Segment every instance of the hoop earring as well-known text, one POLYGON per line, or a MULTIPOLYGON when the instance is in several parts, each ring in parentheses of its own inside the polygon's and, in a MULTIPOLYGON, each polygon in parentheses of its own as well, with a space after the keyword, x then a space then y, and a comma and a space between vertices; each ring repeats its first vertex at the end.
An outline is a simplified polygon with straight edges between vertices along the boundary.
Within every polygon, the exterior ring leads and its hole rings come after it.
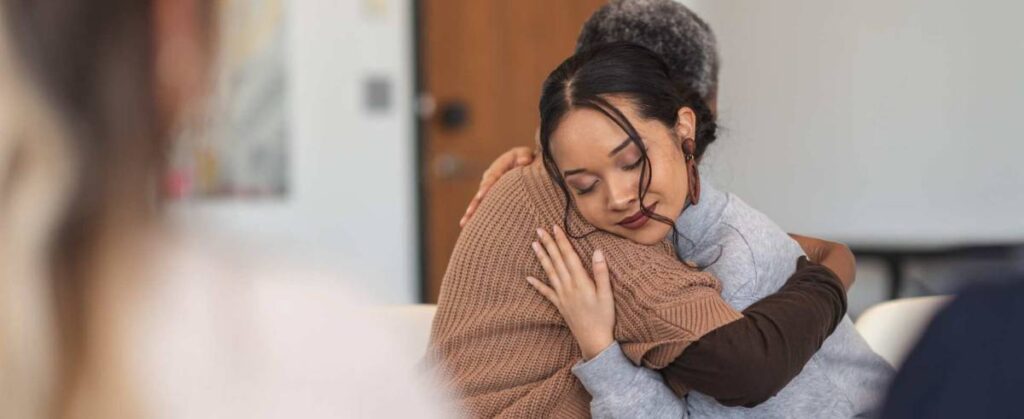
POLYGON ((688 177, 689 189, 689 197, 691 205, 695 205, 699 202, 700 194, 700 176, 695 155, 696 144, 694 139, 687 139, 683 141, 682 150, 684 154, 688 177))

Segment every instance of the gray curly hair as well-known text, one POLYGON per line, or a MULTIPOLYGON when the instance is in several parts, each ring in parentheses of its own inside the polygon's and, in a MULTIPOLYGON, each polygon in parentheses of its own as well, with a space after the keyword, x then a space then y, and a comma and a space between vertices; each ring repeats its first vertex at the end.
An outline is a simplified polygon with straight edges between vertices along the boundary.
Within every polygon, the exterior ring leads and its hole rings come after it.
POLYGON ((612 0, 592 15, 584 25, 578 38, 576 50, 580 51, 599 44, 621 41, 642 45, 658 54, 668 64, 676 79, 687 88, 697 93, 705 100, 713 100, 712 95, 716 92, 719 63, 715 37, 709 26, 685 5, 673 0, 612 0))

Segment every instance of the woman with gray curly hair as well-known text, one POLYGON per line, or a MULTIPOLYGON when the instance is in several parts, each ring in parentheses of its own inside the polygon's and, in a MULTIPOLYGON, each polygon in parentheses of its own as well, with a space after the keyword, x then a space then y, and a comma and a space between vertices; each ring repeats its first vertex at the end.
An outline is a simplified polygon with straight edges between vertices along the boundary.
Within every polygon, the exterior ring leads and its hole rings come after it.
POLYGON ((715 36, 710 27, 697 15, 681 3, 671 0, 620 0, 611 2, 594 13, 583 26, 577 40, 577 52, 597 45, 621 41, 639 44, 657 53, 673 72, 677 82, 686 90, 698 93, 714 111, 717 98, 717 86, 720 63, 715 36))
MULTIPOLYGON (((588 297, 569 293, 558 294, 556 306, 569 323, 590 325, 589 330, 573 331, 580 345, 606 349, 573 367, 573 371, 593 397, 591 407, 594 417, 682 416, 709 417, 852 417, 871 413, 879 405, 893 368, 871 350, 854 328, 849 316, 845 316, 834 333, 792 381, 768 400, 740 406, 693 391, 680 400, 668 391, 660 373, 632 364, 615 342, 586 342, 587 335, 607 337, 612 324, 599 325, 599 314, 591 310, 572 310, 564 301, 588 297)), ((701 199, 674 221, 680 235, 674 241, 678 258, 704 267, 723 283, 722 298, 737 310, 742 310, 775 291, 793 271, 784 263, 802 254, 801 245, 808 239, 797 236, 789 237, 768 218, 733 195, 716 190, 706 179, 698 182, 701 199)), ((641 45, 657 53, 669 68, 673 81, 680 89, 698 94, 714 113, 719 63, 714 36, 707 24, 682 4, 669 0, 624 0, 612 2, 595 12, 582 29, 576 51, 583 51, 599 45, 623 41, 641 45)), ((697 140, 693 154, 698 164, 713 137, 705 141, 697 140)), ((532 150, 513 150, 521 162, 532 160, 532 150)), ((490 172, 498 178, 505 167, 516 166, 514 162, 490 172)), ((541 289, 546 297, 553 290, 541 289)))

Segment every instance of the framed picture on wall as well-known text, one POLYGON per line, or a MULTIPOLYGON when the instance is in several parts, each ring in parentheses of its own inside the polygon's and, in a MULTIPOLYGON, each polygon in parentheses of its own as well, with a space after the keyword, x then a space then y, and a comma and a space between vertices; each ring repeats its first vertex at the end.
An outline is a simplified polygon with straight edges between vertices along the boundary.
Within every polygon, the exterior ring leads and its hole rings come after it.
POLYGON ((166 194, 173 199, 275 199, 287 197, 289 189, 289 154, 290 148, 285 26, 286 0, 220 0, 220 22, 212 93, 206 104, 189 116, 174 150, 166 184, 166 194))

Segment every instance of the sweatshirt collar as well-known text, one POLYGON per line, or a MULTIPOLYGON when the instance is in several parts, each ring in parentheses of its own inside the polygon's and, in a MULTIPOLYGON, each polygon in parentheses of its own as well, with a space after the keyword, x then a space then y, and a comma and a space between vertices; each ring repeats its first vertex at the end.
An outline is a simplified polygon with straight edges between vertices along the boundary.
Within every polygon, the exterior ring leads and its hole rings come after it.
POLYGON ((705 177, 701 179, 701 192, 698 204, 687 207, 676 221, 676 227, 680 234, 678 238, 676 247, 680 257, 685 259, 692 257, 713 226, 718 223, 729 201, 729 196, 713 187, 708 179, 705 177))

